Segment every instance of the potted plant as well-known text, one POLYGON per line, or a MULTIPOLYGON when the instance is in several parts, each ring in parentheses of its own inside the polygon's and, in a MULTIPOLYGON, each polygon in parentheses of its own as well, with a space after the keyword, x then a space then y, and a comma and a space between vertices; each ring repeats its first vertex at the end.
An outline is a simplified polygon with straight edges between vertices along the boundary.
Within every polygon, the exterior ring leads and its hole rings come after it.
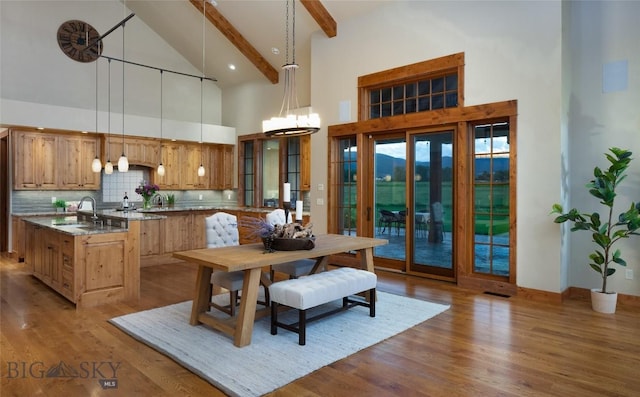
POLYGON ((173 208, 175 204, 175 194, 167 194, 167 201, 168 207, 173 208))
POLYGON ((594 178, 586 185, 591 195, 598 199, 604 207, 602 216, 599 212, 585 213, 574 208, 565 214, 560 204, 553 204, 552 213, 560 214, 554 219, 555 223, 573 222, 571 232, 583 230, 592 233, 592 240, 596 245, 596 250, 589 255, 590 267, 602 277, 602 285, 600 289, 591 289, 592 308, 596 311, 607 313, 614 313, 618 294, 607 290, 607 278, 616 272, 615 268, 610 266, 615 263, 621 266, 626 266, 626 262, 622 257, 619 249, 614 249, 614 245, 619 241, 627 238, 631 235, 639 235, 640 223, 640 202, 631 204, 628 210, 621 213, 616 217, 613 212, 616 195, 616 190, 626 176, 625 172, 629 166, 632 154, 630 151, 613 147, 605 155, 610 164, 609 168, 603 171, 597 166, 594 170, 594 178), (602 300, 609 303, 608 308, 602 300))
POLYGON ((61 199, 57 199, 53 204, 56 208, 56 212, 65 212, 67 205, 66 201, 61 199))

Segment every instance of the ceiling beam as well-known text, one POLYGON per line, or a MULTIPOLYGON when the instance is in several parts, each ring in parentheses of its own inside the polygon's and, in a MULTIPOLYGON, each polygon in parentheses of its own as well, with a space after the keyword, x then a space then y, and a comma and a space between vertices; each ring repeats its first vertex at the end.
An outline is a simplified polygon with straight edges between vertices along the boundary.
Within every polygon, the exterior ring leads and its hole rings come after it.
POLYGON ((323 5, 320 0, 299 0, 303 5, 329 38, 335 37, 337 34, 337 23, 323 5))
POLYGON ((267 61, 242 35, 216 8, 207 2, 200 0, 190 0, 192 5, 201 12, 205 12, 206 17, 244 56, 255 65, 257 69, 273 84, 277 84, 279 80, 279 71, 267 62, 267 61), (204 4, 205 10, 202 9, 204 4))

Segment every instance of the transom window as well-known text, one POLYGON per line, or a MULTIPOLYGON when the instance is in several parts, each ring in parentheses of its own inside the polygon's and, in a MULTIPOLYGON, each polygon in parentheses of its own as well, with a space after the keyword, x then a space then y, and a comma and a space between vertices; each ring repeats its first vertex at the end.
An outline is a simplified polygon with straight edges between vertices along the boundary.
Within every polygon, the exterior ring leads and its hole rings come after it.
POLYGON ((456 72, 445 75, 426 79, 379 88, 369 89, 369 118, 372 119, 410 113, 428 111, 437 109, 458 107, 458 77, 456 72))

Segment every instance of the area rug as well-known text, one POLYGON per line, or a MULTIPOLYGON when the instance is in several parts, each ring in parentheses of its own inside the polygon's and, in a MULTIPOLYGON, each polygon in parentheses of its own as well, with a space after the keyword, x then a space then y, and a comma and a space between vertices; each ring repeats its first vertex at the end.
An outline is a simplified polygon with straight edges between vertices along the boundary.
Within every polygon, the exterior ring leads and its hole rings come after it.
MULTIPOLYGON (((168 356, 228 394, 234 396, 258 396, 268 393, 316 370, 397 334, 445 311, 449 306, 438 304, 377 291, 376 318, 371 318, 367 308, 357 307, 307 324, 306 346, 298 346, 298 335, 280 328, 275 336, 270 334, 269 316, 255 322, 251 345, 240 348, 235 347, 231 338, 204 325, 194 326, 189 325, 191 301, 113 318, 110 322, 133 337, 168 356)), ((296 311, 287 311, 282 316, 285 321, 297 320, 296 311)), ((328 305, 340 305, 340 301, 328 305)), ((323 304, 322 310, 329 309, 323 304)))

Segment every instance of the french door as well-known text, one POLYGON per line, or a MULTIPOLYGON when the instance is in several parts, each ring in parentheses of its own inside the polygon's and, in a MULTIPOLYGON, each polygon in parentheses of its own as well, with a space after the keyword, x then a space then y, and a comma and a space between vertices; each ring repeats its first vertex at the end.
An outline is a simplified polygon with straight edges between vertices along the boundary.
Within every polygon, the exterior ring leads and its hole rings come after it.
POLYGON ((376 221, 373 225, 372 235, 389 240, 388 245, 376 247, 374 255, 381 266, 416 273, 423 273, 450 279, 454 279, 452 222, 453 216, 453 131, 436 131, 434 132, 408 133, 375 136, 372 140, 372 154, 369 169, 372 169, 370 185, 374 187, 371 196, 371 205, 376 221))

